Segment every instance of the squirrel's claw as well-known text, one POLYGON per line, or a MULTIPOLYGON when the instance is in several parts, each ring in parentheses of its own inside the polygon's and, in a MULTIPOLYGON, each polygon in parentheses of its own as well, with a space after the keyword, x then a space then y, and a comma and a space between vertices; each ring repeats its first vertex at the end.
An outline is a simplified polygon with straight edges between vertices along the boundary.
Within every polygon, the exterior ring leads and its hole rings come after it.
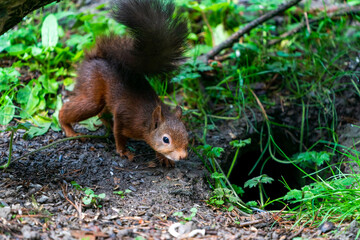
POLYGON ((165 167, 170 168, 171 168, 175 167, 175 163, 174 161, 167 158, 161 154, 160 153, 156 153, 156 155, 160 163, 160 165, 165 165, 165 167))
POLYGON ((120 150, 118 151, 117 151, 121 157, 126 157, 129 161, 133 161, 135 155, 131 152, 127 150, 123 151, 124 150, 120 150))

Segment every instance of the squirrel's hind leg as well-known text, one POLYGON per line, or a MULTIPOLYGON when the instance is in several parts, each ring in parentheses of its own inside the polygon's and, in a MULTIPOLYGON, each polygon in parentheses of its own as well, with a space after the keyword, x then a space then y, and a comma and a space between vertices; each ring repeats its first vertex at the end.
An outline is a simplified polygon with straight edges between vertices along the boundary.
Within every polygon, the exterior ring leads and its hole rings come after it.
POLYGON ((75 132, 72 126, 73 123, 76 123, 94 116, 101 112, 106 103, 100 100, 95 101, 95 99, 90 99, 83 96, 85 95, 78 95, 71 98, 70 97, 70 101, 65 103, 62 107, 59 113, 59 121, 64 132, 67 137, 77 136, 79 134, 75 132))

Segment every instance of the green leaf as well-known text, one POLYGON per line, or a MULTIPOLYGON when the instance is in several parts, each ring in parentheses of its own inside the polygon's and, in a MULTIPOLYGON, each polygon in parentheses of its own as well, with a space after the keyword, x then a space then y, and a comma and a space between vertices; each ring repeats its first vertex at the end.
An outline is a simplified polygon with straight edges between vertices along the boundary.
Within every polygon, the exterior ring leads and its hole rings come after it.
POLYGON ((191 208, 190 211, 191 212, 196 214, 198 210, 196 209, 198 208, 191 208))
POLYGON ((232 186, 234 190, 238 195, 242 195, 244 192, 243 188, 234 184, 232 184, 232 186))
POLYGON ((13 126, 9 126, 4 130, 1 131, 0 129, 0 132, 9 131, 16 131, 20 129, 27 130, 32 126, 31 123, 27 122, 24 123, 23 123, 13 126))
POLYGON ((222 174, 223 173, 215 172, 211 174, 211 178, 216 179, 223 179, 226 177, 222 174))
POLYGON ((5 96, 4 100, 1 102, 0 109, 0 125, 6 125, 13 119, 15 112, 15 107, 13 103, 11 98, 9 96, 5 96))
POLYGON ((80 124, 90 131, 96 131, 102 123, 100 119, 99 120, 98 116, 94 116, 94 117, 88 119, 80 122, 80 124))
POLYGON ((21 91, 21 95, 20 92, 17 97, 22 98, 21 102, 23 103, 22 105, 23 111, 21 111, 20 116, 23 118, 28 118, 33 115, 37 111, 45 109, 45 105, 46 103, 44 97, 45 93, 43 91, 41 94, 42 87, 40 83, 39 83, 35 80, 29 82, 25 88, 28 88, 26 89, 21 91))
POLYGON ((53 15, 55 14, 49 14, 45 19, 43 23, 41 31, 42 41, 42 45, 45 47, 55 47, 58 41, 58 23, 56 17, 53 15))
POLYGON ((90 188, 86 188, 85 193, 87 195, 93 195, 94 193, 95 192, 91 189, 90 188))
POLYGON ((217 45, 219 44, 228 38, 229 34, 226 33, 228 32, 226 32, 223 24, 218 24, 220 25, 217 25, 215 29, 212 30, 214 30, 214 34, 213 34, 215 39, 213 40, 215 40, 215 44, 217 45))
POLYGON ((173 215, 174 216, 182 217, 183 216, 183 212, 174 212, 173 215))
POLYGON ((97 197, 101 199, 105 198, 106 194, 104 193, 100 194, 97 196, 97 197))
POLYGON ((53 120, 49 118, 44 116, 38 115, 32 119, 34 123, 37 126, 31 126, 29 130, 24 134, 23 138, 26 139, 31 139, 37 136, 44 135, 49 129, 51 125, 52 121, 53 120))
POLYGON ((247 206, 252 207, 256 207, 258 205, 256 201, 250 201, 246 203, 247 206))
POLYGON ((10 34, 6 33, 0 36, 0 52, 4 51, 3 50, 11 45, 10 40, 10 34))
POLYGON ((235 140, 230 142, 230 145, 237 148, 241 148, 249 144, 251 144, 251 138, 247 138, 249 139, 241 140, 235 140))
POLYGON ((119 195, 124 195, 124 192, 122 191, 115 191, 112 193, 119 195))
POLYGON ((299 190, 295 189, 294 189, 290 191, 284 196, 284 198, 282 199, 287 200, 292 200, 290 199, 301 200, 303 197, 303 192, 299 190))
POLYGON ((56 94, 58 89, 59 83, 55 80, 57 79, 51 79, 46 75, 41 75, 38 79, 38 80, 42 85, 47 92, 47 93, 51 93, 56 94))
POLYGON ((83 203, 86 205, 90 205, 92 201, 92 197, 90 196, 87 196, 83 197, 83 203))
POLYGON ((38 47, 34 46, 29 47, 31 48, 31 55, 36 56, 40 55, 42 53, 42 49, 38 47))
POLYGON ((78 190, 82 190, 82 188, 77 182, 73 181, 71 181, 71 183, 74 187, 74 188, 78 190))
POLYGON ((11 45, 5 48, 5 49, 9 54, 14 56, 22 54, 25 52, 25 48, 24 44, 13 44, 15 45, 11 45))
POLYGON ((18 78, 20 75, 20 74, 15 68, 11 67, 9 68, 0 68, 0 91, 7 90, 8 90, 14 85, 12 84, 16 84, 19 82, 18 78))
POLYGON ((261 184, 267 183, 271 183, 274 179, 270 177, 269 177, 265 174, 262 175, 257 177, 255 177, 245 182, 244 186, 245 188, 247 187, 252 188, 257 186, 258 184, 263 183, 261 184))

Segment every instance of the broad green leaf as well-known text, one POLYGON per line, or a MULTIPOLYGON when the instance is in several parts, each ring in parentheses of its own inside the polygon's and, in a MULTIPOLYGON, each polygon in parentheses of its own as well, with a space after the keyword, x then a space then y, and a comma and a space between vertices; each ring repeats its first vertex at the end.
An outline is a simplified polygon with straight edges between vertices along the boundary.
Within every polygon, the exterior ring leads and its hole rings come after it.
POLYGON ((56 94, 58 89, 59 83, 55 80, 57 79, 51 79, 47 76, 45 75, 41 75, 38 79, 39 83, 40 81, 42 85, 47 92, 47 93, 51 93, 56 94))
POLYGON ((6 125, 13 119, 15 112, 15 107, 10 97, 9 96, 5 96, 4 100, 1 102, 0 107, 0 125, 6 125))
POLYGON ((10 37, 9 34, 6 33, 0 36, 0 52, 4 51, 3 50, 11 45, 10 41, 10 37))
POLYGON ((31 93, 31 89, 29 85, 28 83, 28 85, 20 89, 17 93, 16 98, 17 102, 23 105, 27 103, 29 99, 29 97, 31 93))
POLYGON ((42 39, 42 45, 45 47, 55 47, 58 41, 58 25, 56 17, 55 18, 54 14, 49 14, 45 19, 43 23, 41 31, 42 39))
POLYGON ((38 47, 34 46, 29 47, 31 48, 31 53, 33 56, 37 56, 41 54, 42 53, 42 49, 38 47))
MULTIPOLYGON (((23 118, 27 118, 31 116, 38 110, 38 106, 40 102, 40 98, 39 94, 41 89, 42 89, 41 85, 35 82, 36 81, 31 81, 27 86, 29 89, 28 96, 23 96, 21 97, 25 97, 25 103, 23 107, 23 111, 19 115, 23 118)), ((23 94, 27 94, 25 90, 23 94)))
POLYGON ((229 33, 228 35, 227 32, 226 32, 223 24, 218 24, 220 25, 217 25, 215 29, 213 29, 215 44, 217 45, 224 41, 225 40, 229 37, 229 33))
POLYGON ((42 135, 46 133, 49 129, 51 125, 52 121, 52 119, 48 117, 39 115, 36 115, 36 116, 32 118, 32 120, 35 126, 30 127, 29 131, 27 131, 24 135, 24 139, 31 139, 34 137, 42 135))
POLYGON ((94 191, 92 189, 88 188, 85 190, 85 194, 88 195, 93 195, 94 193, 94 191))
POLYGON ((7 90, 9 90, 13 84, 15 84, 19 82, 18 78, 20 75, 20 73, 18 71, 11 67, 12 68, 0 68, 0 91, 7 90))
POLYGON ((9 54, 14 56, 16 55, 23 54, 25 51, 25 46, 22 44, 14 44, 16 45, 11 45, 5 48, 5 49, 9 54))

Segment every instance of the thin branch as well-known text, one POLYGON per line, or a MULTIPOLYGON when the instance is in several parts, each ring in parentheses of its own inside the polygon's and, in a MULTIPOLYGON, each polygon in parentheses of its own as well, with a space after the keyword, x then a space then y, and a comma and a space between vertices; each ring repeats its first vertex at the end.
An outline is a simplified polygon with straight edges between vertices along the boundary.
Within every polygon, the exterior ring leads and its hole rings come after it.
POLYGON ((243 28, 233 34, 227 39, 218 45, 216 46, 206 54, 199 57, 199 59, 206 63, 207 63, 207 61, 215 56, 223 50, 223 49, 231 47, 240 37, 249 32, 254 28, 261 24, 277 15, 295 5, 301 1, 302 0, 292 0, 282 5, 277 9, 273 11, 267 13, 254 20, 249 23, 243 28))

